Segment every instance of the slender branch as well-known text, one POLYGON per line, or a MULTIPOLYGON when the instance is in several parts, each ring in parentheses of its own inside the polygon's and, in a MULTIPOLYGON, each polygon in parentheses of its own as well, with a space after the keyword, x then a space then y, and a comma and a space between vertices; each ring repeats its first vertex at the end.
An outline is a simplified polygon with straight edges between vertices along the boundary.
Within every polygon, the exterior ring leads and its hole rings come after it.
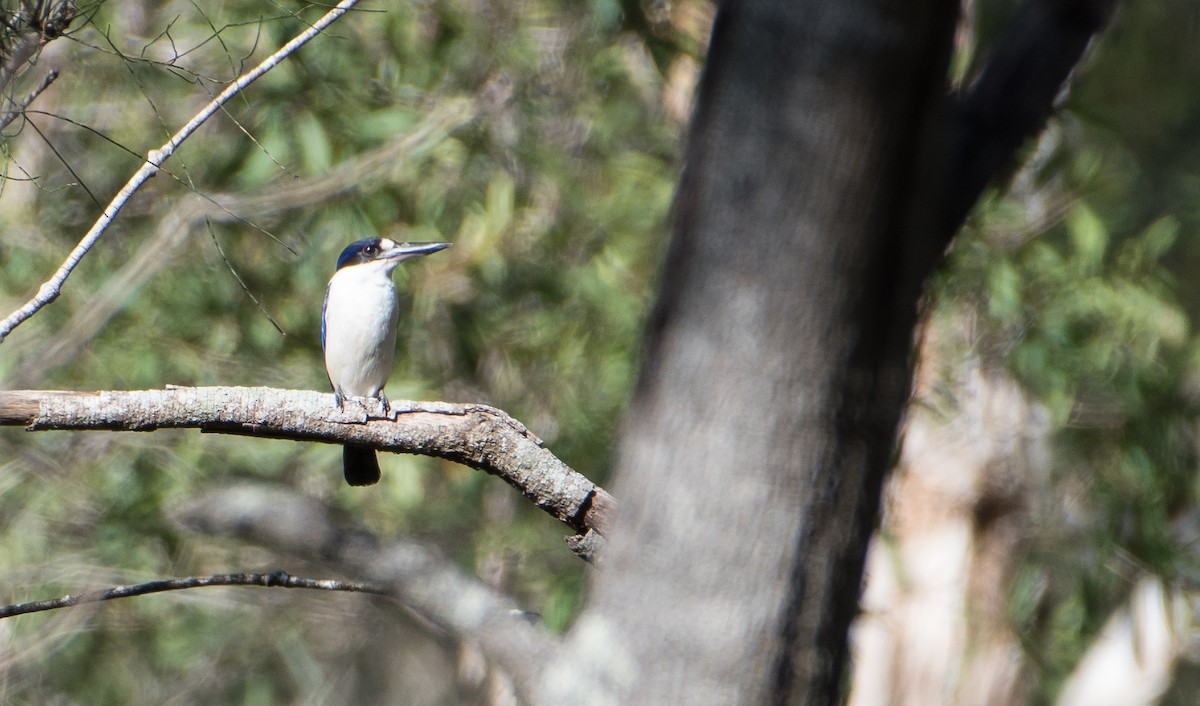
POLYGON ((75 3, 68 0, 40 3, 36 6, 24 5, 21 10, 8 17, 0 44, 2 64, 0 68, 0 93, 7 93, 11 82, 34 58, 46 43, 63 35, 76 16, 75 3))
POLYGON ((164 390, 79 392, 59 391, 0 391, 0 425, 25 426, 29 431, 72 430, 150 431, 160 428, 195 428, 208 432, 341 444, 352 443, 390 452, 420 454, 448 459, 502 478, 547 513, 581 533, 606 534, 616 514, 615 498, 554 456, 533 433, 503 411, 486 405, 437 402, 392 401, 390 419, 376 402, 364 399, 353 400, 340 410, 331 394, 260 387, 174 387, 164 390))
POLYGON ((511 676, 525 703, 535 703, 532 696, 554 654, 562 652, 563 642, 543 627, 511 597, 492 588, 464 571, 437 549, 413 540, 400 540, 381 545, 375 537, 361 528, 336 521, 328 507, 289 489, 259 485, 226 487, 186 502, 171 513, 185 529, 217 536, 233 537, 277 551, 335 565, 340 571, 387 586, 392 596, 410 610, 452 636, 477 647, 484 656, 511 676))
MULTIPOLYGON (((912 206, 905 229, 911 234, 899 252, 898 268, 912 274, 904 279, 919 288, 942 258, 986 188, 1002 183, 1012 175, 1022 146, 1042 131, 1094 39, 1106 28, 1117 0, 1027 0, 974 79, 963 91, 945 96, 940 110, 934 111, 923 132, 913 179, 914 194, 907 200, 912 206)), ((898 306, 908 307, 908 294, 894 297, 898 306)), ((893 320, 904 320, 898 310, 893 320)))
POLYGON ((359 592, 387 595, 392 593, 386 585, 378 583, 346 581, 330 579, 310 579, 291 575, 281 570, 265 574, 253 573, 212 575, 159 580, 133 585, 122 585, 87 593, 71 594, 58 598, 0 606, 0 619, 86 604, 163 592, 213 586, 249 586, 295 588, 334 591, 359 592))
POLYGON ((24 99, 18 103, 15 103, 13 109, 1 115, 0 116, 0 131, 5 128, 27 109, 29 105, 59 77, 59 72, 56 70, 50 70, 46 75, 38 86, 24 99))
POLYGON ((359 0, 343 0, 337 6, 250 71, 239 77, 203 108, 162 146, 149 152, 145 161, 104 210, 99 218, 51 278, 41 286, 36 296, 0 323, 0 343, 16 327, 59 296, 63 284, 77 265, 108 228, 130 198, 144 183, 157 174, 160 167, 194 131, 233 97, 310 40, 356 5, 359 0))
POLYGON ((262 574, 230 574, 162 580, 0 607, 0 618, 153 593, 211 586, 249 586, 297 588, 368 593, 392 597, 417 615, 458 639, 476 646, 489 659, 509 673, 520 690, 529 696, 553 653, 562 649, 560 641, 537 623, 537 616, 521 609, 513 599, 463 571, 436 548, 414 540, 399 540, 384 544, 363 527, 338 521, 328 506, 287 488, 245 484, 217 490, 174 507, 171 515, 184 530, 245 540, 280 552, 338 566, 343 572, 367 578, 355 581, 307 579, 279 571, 262 574))
POLYGON ((1094 38, 1109 24, 1117 0, 1027 0, 988 59, 977 79, 951 103, 952 116, 946 131, 946 169, 942 195, 935 201, 941 205, 941 222, 935 225, 938 253, 956 233, 985 188, 1011 172, 1019 148, 1043 129, 1057 101, 1094 38))
POLYGON ((9 376, 9 386, 35 385, 50 373, 68 362, 86 346, 144 283, 173 262, 174 256, 190 239, 195 230, 206 223, 242 223, 270 218, 291 210, 313 207, 356 191, 366 190, 395 171, 396 165, 427 152, 478 115, 478 99, 462 96, 439 101, 411 131, 396 136, 375 148, 341 163, 326 175, 296 180, 284 180, 245 194, 225 193, 207 195, 197 192, 189 193, 160 211, 163 215, 153 236, 139 247, 138 251, 46 341, 32 341, 26 348, 38 352, 24 357, 9 376))

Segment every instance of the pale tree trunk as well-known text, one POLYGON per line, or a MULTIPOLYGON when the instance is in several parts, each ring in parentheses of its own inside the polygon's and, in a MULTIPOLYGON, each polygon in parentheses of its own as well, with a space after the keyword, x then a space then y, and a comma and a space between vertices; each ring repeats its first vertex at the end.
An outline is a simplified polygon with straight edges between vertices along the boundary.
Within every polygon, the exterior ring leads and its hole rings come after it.
POLYGON ((1049 491, 1049 425, 1047 415, 1003 369, 989 367, 978 356, 971 331, 972 312, 938 316, 940 324, 926 329, 898 466, 887 486, 883 524, 869 552, 862 613, 853 630, 854 675, 850 706, 1010 706, 1028 701, 1024 654, 1006 616, 1007 594, 1016 565, 1030 541, 1030 494, 1049 491))
MULTIPOLYGON (((1153 706, 1160 703, 1176 678, 1176 669, 1187 652, 1195 653, 1196 623, 1195 608, 1188 603, 1195 600, 1178 587, 1165 584, 1160 578, 1147 576, 1138 581, 1131 592, 1128 604, 1114 612, 1065 685, 1056 702, 1057 706, 1153 706)), ((1195 703, 1195 692, 1183 695, 1177 703, 1195 703)))

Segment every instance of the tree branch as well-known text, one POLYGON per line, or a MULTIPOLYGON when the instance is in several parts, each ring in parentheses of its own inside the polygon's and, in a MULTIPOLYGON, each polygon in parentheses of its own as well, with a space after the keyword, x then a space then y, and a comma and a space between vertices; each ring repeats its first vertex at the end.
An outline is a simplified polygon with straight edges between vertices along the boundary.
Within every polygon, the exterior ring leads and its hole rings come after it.
POLYGON ((936 225, 940 248, 944 248, 960 227, 984 189, 1005 174, 1019 148, 1043 129, 1058 99, 1092 39, 1108 25, 1116 0, 1029 0, 1020 10, 975 81, 952 103, 942 197, 936 201, 941 204, 941 222, 936 225))
POLYGON ((59 76, 58 70, 50 70, 46 75, 38 86, 25 98, 18 102, 13 102, 13 108, 0 115, 0 130, 4 129, 26 110, 32 102, 54 82, 59 76))
POLYGON ((270 218, 294 209, 309 208, 356 191, 362 191, 394 171, 397 165, 432 149, 455 130, 468 123, 478 115, 478 100, 463 96, 439 101, 413 130, 396 136, 376 148, 342 162, 326 175, 296 180, 284 180, 244 194, 226 193, 203 195, 197 192, 189 193, 161 210, 163 215, 153 237, 143 243, 134 255, 54 333, 53 339, 29 345, 38 353, 22 358, 7 380, 14 386, 36 385, 49 374, 69 361, 87 345, 143 284, 172 262, 175 254, 189 241, 194 231, 206 223, 235 223, 270 218))
POLYGON ((149 152, 144 163, 125 184, 105 209, 102 214, 51 278, 41 286, 36 296, 0 322, 0 343, 19 325, 59 296, 63 285, 76 266, 104 233, 131 197, 144 183, 157 174, 160 167, 193 132, 233 97, 302 46, 351 9, 359 0, 343 0, 338 5, 250 71, 239 77, 203 108, 162 146, 149 152))
POLYGON ((208 432, 341 444, 352 443, 390 452, 420 454, 448 459, 502 478, 549 514, 578 532, 605 535, 614 518, 617 502, 607 492, 559 460, 527 428, 501 410, 484 405, 437 402, 392 401, 390 420, 374 401, 352 399, 340 411, 332 394, 260 387, 173 387, 163 390, 78 392, 62 391, 0 391, 0 425, 24 425, 29 431, 58 430, 151 431, 160 428, 195 428, 208 432))
POLYGON ((352 582, 330 579, 310 579, 291 575, 281 570, 264 574, 252 573, 216 575, 157 580, 133 585, 122 585, 88 593, 68 595, 58 598, 0 606, 0 619, 21 615, 117 599, 170 591, 213 586, 254 586, 291 588, 370 593, 384 595, 392 595, 387 586, 377 583, 352 582))
POLYGON ((222 488, 173 508, 172 517, 187 531, 237 538, 287 554, 336 565, 344 572, 369 579, 357 581, 307 579, 279 571, 262 574, 230 574, 162 580, 51 599, 0 607, 0 618, 158 592, 212 586, 252 586, 297 588, 372 593, 393 598, 421 617, 459 640, 478 647, 485 657, 506 671, 526 697, 531 693, 552 653, 562 648, 558 640, 537 624, 536 615, 522 610, 513 599, 467 574, 433 547, 411 540, 397 540, 384 545, 362 527, 338 523, 326 505, 288 489, 259 485, 244 485, 222 488))
POLYGON ((173 513, 184 528, 214 535, 238 538, 282 552, 334 564, 346 573, 386 586, 390 594, 406 607, 454 637, 477 647, 485 657, 506 671, 527 703, 535 703, 531 698, 553 655, 562 649, 561 641, 540 625, 511 598, 467 574, 435 548, 408 539, 382 545, 362 528, 336 523, 327 507, 290 490, 246 485, 219 490, 188 502, 173 513))
POLYGON ((30 63, 46 43, 63 35, 76 16, 75 3, 68 0, 60 0, 56 2, 40 2, 36 5, 22 3, 21 8, 4 19, 4 31, 0 33, 0 93, 7 93, 11 82, 30 63))

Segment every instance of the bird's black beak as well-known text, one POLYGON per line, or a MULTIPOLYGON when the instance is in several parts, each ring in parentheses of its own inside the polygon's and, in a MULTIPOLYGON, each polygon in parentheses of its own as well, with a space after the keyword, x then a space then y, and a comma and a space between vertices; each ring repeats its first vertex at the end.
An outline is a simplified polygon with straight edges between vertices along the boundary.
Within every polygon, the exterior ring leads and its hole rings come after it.
POLYGON ((398 261, 403 261, 420 257, 442 250, 450 246, 452 243, 436 242, 424 242, 420 243, 399 243, 393 248, 380 254, 380 259, 394 259, 398 261))

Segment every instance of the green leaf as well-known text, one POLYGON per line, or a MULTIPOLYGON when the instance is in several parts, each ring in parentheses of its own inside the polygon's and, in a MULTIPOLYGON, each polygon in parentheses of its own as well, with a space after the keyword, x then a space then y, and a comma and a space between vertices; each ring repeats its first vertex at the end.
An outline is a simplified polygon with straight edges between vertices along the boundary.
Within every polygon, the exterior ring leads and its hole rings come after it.
POLYGON ((325 127, 311 112, 306 112, 301 115, 296 124, 296 134, 299 144, 305 172, 309 175, 320 175, 329 171, 333 165, 333 150, 325 127))
POLYGON ((1017 318, 1021 312, 1021 277, 1013 263, 1007 260, 1000 260, 988 270, 988 283, 987 292, 989 313, 994 317, 1002 321, 1011 321, 1017 318))
POLYGON ((1104 223, 1086 203, 1080 201, 1067 217, 1067 226, 1073 248, 1072 261, 1076 270, 1088 274, 1098 272, 1102 265, 1108 242, 1108 232, 1104 223))

